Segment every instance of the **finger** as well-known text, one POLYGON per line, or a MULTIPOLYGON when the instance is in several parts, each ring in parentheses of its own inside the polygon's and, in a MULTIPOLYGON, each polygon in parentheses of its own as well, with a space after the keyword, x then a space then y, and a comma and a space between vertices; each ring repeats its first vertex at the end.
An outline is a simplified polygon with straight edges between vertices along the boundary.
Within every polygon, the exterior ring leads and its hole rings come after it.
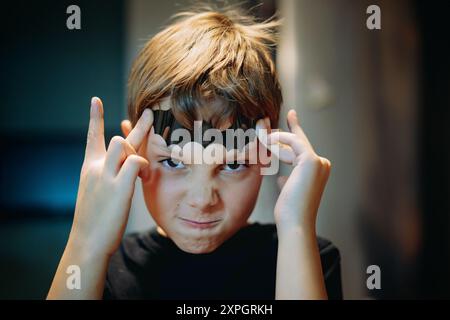
POLYGON ((153 125, 150 130, 149 139, 148 137, 147 146, 147 151, 151 149, 151 150, 156 152, 157 153, 161 153, 161 155, 170 155, 171 153, 171 148, 172 148, 179 145, 174 144, 168 147, 166 142, 161 135, 155 133, 153 125))
POLYGON ((149 163, 146 159, 140 156, 136 155, 129 155, 126 159, 117 177, 124 185, 130 187, 134 188, 134 184, 137 178, 140 173, 144 178, 148 176, 148 167, 149 163))
POLYGON ((300 125, 297 115, 296 111, 294 109, 290 109, 287 115, 287 124, 290 131, 295 134, 302 139, 305 140, 306 143, 310 145, 309 139, 307 137, 300 125))
POLYGON ((153 112, 149 109, 145 109, 135 126, 128 135, 126 139, 129 144, 136 150, 138 150, 142 142, 147 135, 149 130, 152 125, 153 121, 153 112))
POLYGON ((271 156, 278 158, 278 159, 287 164, 293 164, 297 156, 296 154, 290 146, 284 144, 279 143, 275 144, 269 145, 268 149, 270 150, 271 156))
POLYGON ((85 157, 88 159, 95 159, 103 156, 106 151, 105 145, 104 132, 104 125, 103 114, 104 114, 102 101, 97 97, 93 97, 91 100, 90 114, 90 118, 88 132, 85 157))
POLYGON ((277 183, 280 191, 281 191, 286 182, 288 178, 288 176, 279 176, 277 179, 277 183))
MULTIPOLYGON (((268 140, 269 144, 268 146, 271 150, 279 143, 290 146, 294 152, 298 156, 303 152, 309 150, 309 145, 302 140, 298 138, 295 134, 287 132, 273 132, 268 136, 268 140)), ((280 149, 286 146, 278 146, 280 149)))
POLYGON ((291 147, 287 145, 281 145, 280 143, 279 147, 280 146, 276 153, 272 151, 272 155, 273 154, 279 158, 282 162, 289 164, 293 164, 297 156, 291 147))
POLYGON ((106 173, 112 176, 116 176, 118 174, 123 163, 129 155, 136 154, 136 152, 123 137, 118 136, 114 136, 111 140, 106 153, 105 165, 104 169, 106 173))
POLYGON ((128 120, 123 120, 121 123, 121 130, 125 138, 127 138, 132 129, 132 125, 130 121, 128 120))

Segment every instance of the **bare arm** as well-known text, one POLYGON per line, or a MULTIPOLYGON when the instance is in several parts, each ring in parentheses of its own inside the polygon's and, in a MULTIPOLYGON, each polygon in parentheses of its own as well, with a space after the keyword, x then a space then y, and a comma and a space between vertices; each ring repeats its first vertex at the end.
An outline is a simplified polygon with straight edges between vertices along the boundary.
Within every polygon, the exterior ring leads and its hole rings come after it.
POLYGON ((81 250, 78 250, 69 244, 68 244, 61 259, 48 294, 47 299, 102 299, 104 287, 108 262, 108 258, 85 253, 81 250), (67 273, 69 267, 74 265, 78 266, 80 271, 80 289, 70 289, 67 285, 67 281, 70 274, 67 273))
POLYGON ((268 135, 268 147, 274 155, 284 162, 293 165, 293 169, 289 177, 283 177, 279 180, 281 191, 274 210, 279 242, 278 249, 276 283, 276 299, 327 299, 327 295, 322 270, 319 250, 316 237, 315 227, 317 214, 323 192, 330 173, 331 164, 329 160, 319 156, 315 152, 299 124, 295 111, 291 110, 286 117, 290 132, 273 132, 268 135))
POLYGON ((321 262, 316 239, 315 233, 307 230, 293 228, 292 230, 279 234, 279 240, 277 264, 276 285, 276 299, 327 299, 327 295, 322 271, 321 262))

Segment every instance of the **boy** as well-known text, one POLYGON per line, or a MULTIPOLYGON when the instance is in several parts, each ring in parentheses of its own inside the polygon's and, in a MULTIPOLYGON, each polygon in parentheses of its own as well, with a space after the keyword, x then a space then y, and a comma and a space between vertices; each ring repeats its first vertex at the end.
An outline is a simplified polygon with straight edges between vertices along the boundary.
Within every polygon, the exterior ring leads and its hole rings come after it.
MULTIPOLYGON (((126 138, 114 137, 106 150, 103 132, 103 105, 97 97, 92 99, 86 154, 82 168, 73 225, 68 242, 48 295, 48 299, 138 299, 142 298, 265 299, 321 299, 341 297, 339 253, 329 242, 316 237, 315 224, 318 207, 330 170, 330 161, 317 155, 300 127, 295 111, 288 111, 287 120, 290 132, 270 132, 277 127, 282 100, 280 87, 269 47, 275 43, 273 31, 278 22, 259 23, 236 11, 219 12, 210 10, 178 14, 176 21, 152 38, 144 47, 134 62, 129 80, 128 110, 130 120, 122 121, 122 130, 126 138), (246 145, 246 151, 213 163, 195 163, 188 148, 177 154, 173 134, 179 129, 191 132, 199 120, 201 129, 211 128, 223 133, 229 128, 249 130, 253 128, 270 131, 266 141, 259 136, 246 145), (291 175, 281 181, 282 188, 274 210, 275 225, 251 224, 247 222, 256 202, 265 165, 261 160, 250 162, 248 156, 258 150, 275 151, 279 159, 294 166, 291 175), (146 205, 158 226, 149 232, 127 236, 121 243, 137 176, 141 179, 146 205), (71 291, 66 287, 67 267, 77 265, 81 271, 81 289, 71 291)), ((205 144, 199 152, 205 152, 221 144, 205 144)))

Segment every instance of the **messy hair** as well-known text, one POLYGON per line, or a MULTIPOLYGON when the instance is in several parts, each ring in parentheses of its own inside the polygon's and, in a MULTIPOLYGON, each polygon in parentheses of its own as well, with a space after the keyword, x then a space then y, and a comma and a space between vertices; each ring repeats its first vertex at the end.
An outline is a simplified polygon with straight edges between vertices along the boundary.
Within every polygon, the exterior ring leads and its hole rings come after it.
POLYGON ((202 6, 192 11, 182 12, 174 16, 171 23, 147 42, 133 63, 128 83, 128 116, 134 126, 145 108, 153 108, 163 99, 170 96, 172 111, 177 121, 191 129, 194 120, 198 120, 204 108, 214 108, 207 102, 217 98, 226 102, 215 106, 213 124, 220 124, 241 114, 250 119, 269 117, 272 127, 277 127, 282 99, 281 89, 272 56, 276 43, 279 21, 273 18, 263 21, 259 21, 251 15, 242 13, 237 7, 220 9, 202 6))

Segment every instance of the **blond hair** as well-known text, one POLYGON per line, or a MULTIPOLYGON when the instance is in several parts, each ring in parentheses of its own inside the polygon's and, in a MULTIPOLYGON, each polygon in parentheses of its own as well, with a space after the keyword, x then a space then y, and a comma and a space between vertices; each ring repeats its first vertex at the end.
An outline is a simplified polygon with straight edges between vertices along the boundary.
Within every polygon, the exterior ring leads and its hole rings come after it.
POLYGON ((243 14, 236 8, 219 10, 203 7, 194 11, 182 12, 174 16, 172 23, 148 41, 133 63, 128 83, 128 117, 134 125, 145 108, 154 107, 163 99, 170 96, 172 111, 177 121, 190 129, 194 120, 198 120, 202 108, 213 108, 207 102, 211 99, 220 98, 227 102, 214 111, 215 117, 214 121, 217 125, 235 117, 239 113, 251 119, 269 117, 273 127, 277 127, 282 97, 281 90, 272 56, 272 50, 276 44, 276 32, 279 22, 273 19, 259 22, 252 16, 243 14))

